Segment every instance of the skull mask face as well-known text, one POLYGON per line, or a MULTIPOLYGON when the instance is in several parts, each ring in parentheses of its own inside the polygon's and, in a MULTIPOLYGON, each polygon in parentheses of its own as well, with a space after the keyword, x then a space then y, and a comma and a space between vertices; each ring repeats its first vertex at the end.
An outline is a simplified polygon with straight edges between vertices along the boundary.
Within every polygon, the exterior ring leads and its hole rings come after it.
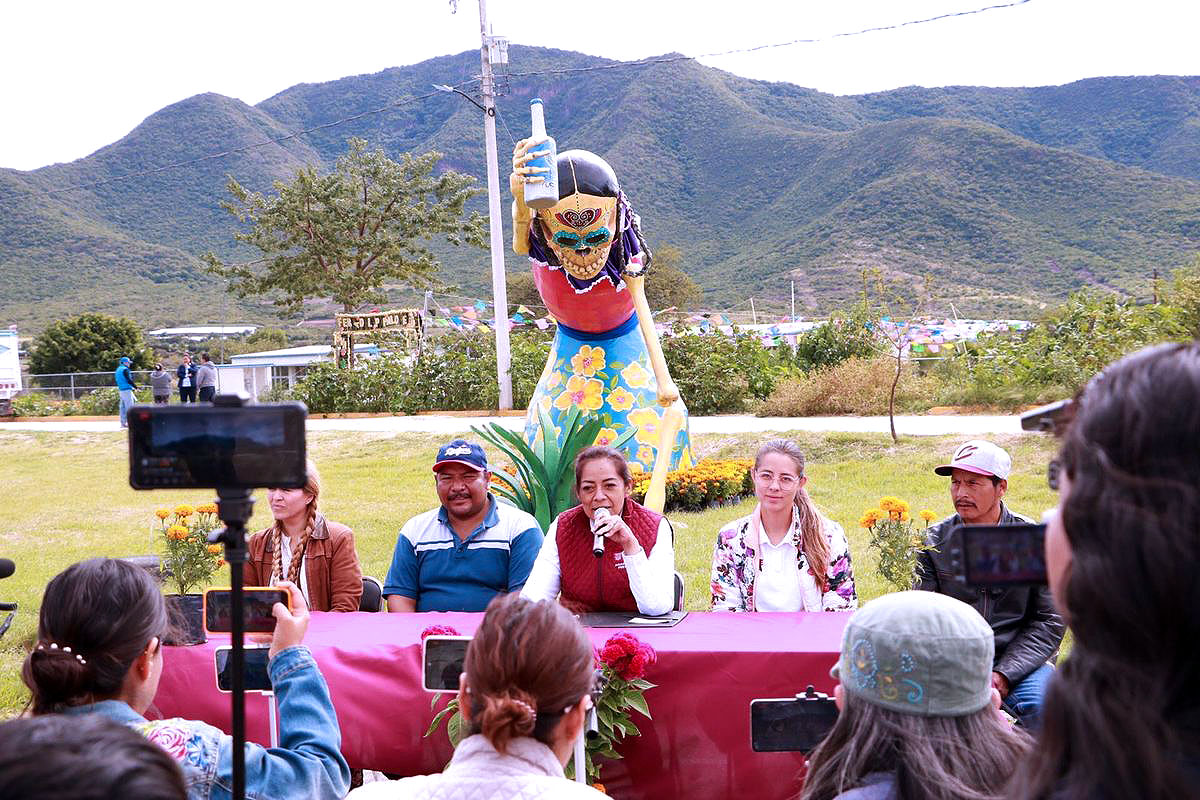
POLYGON ((576 279, 587 280, 596 276, 606 263, 617 229, 617 199, 613 197, 602 197, 580 193, 574 193, 564 198, 551 208, 537 212, 548 245, 566 271, 576 279))

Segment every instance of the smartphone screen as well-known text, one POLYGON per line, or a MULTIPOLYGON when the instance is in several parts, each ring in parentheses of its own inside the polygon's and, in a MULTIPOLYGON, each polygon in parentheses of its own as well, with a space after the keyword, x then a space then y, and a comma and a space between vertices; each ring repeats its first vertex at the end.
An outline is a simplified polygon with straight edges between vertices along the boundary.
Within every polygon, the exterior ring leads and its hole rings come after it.
POLYGON ((759 699, 751 701, 751 742, 753 750, 759 752, 810 752, 824 739, 837 720, 838 712, 833 699, 826 697, 808 699, 759 699))
MULTIPOLYGON (((244 649, 243 687, 247 691, 272 691, 272 685, 268 674, 269 646, 249 646, 244 649)), ((214 651, 217 687, 222 692, 232 692, 231 646, 220 646, 214 651)))
POLYGON ((423 645, 423 686, 426 691, 445 692, 457 692, 459 688, 459 678, 464 669, 466 650, 471 638, 467 636, 431 635, 425 638, 423 645))
MULTIPOLYGON (((243 590, 243 615, 245 632, 274 632, 275 621, 272 610, 275 603, 289 604, 289 596, 287 590, 273 587, 248 587, 243 590)), ((228 589, 210 589, 205 594, 204 607, 206 632, 230 632, 232 628, 232 592, 228 589)))
POLYGON ((308 412, 302 403, 293 403, 222 407, 192 404, 165 406, 139 406, 129 414, 130 482, 133 488, 146 489, 163 488, 271 487, 298 488, 306 483, 305 420, 308 412))
POLYGON ((1000 586, 1045 585, 1047 581, 1044 549, 1045 525, 1023 524, 996 526, 962 526, 963 556, 966 583, 973 586, 1000 586))

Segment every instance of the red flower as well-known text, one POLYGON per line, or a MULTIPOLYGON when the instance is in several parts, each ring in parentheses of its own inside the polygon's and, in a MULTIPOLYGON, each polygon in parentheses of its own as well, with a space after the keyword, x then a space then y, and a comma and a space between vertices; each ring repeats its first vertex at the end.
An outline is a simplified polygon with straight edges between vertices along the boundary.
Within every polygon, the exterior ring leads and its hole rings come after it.
POLYGON ((451 626, 436 625, 432 625, 425 628, 421 634, 421 639, 422 643, 429 635, 459 635, 459 632, 451 626))
POLYGON ((621 632, 610 637, 599 653, 600 660, 609 667, 622 679, 628 682, 642 678, 645 674, 646 668, 654 664, 657 658, 656 653, 652 647, 642 642, 632 634, 621 632))

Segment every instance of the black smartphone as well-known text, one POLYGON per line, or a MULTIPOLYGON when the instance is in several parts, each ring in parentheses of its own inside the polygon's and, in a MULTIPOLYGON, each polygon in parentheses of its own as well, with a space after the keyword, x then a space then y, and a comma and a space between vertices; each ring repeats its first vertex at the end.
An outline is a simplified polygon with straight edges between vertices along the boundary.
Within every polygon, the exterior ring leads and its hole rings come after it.
POLYGON ((809 687, 807 692, 792 698, 762 699, 752 700, 750 705, 752 749, 757 752, 810 752, 823 740, 836 722, 839 713, 832 698, 809 687))
POLYGON ((464 669, 465 656, 471 637, 455 635, 431 635, 426 637, 423 643, 423 687, 426 691, 437 692, 457 692, 459 688, 459 678, 464 669))
POLYGON ((301 403, 287 403, 240 406, 214 406, 199 404, 152 406, 136 405, 129 412, 130 485, 136 489, 179 488, 302 488, 306 482, 305 406, 301 403))
MULTIPOLYGON (((244 648, 243 679, 244 691, 271 691, 273 687, 268 674, 269 652, 269 645, 248 645, 244 648)), ((217 687, 220 692, 232 692, 232 669, 231 646, 224 645, 216 648, 214 655, 217 687)))
POLYGON ((1027 586, 1045 585, 1047 581, 1044 544, 1046 526, 1042 524, 1021 524, 1019 525, 985 526, 972 525, 959 527, 962 544, 962 564, 965 581, 968 585, 980 587, 1027 586))
MULTIPOLYGON (((282 603, 290 609, 290 595, 287 590, 275 587, 245 587, 243 591, 243 609, 244 631, 248 633, 261 632, 274 632, 276 621, 272 611, 274 603, 282 603)), ((230 632, 232 628, 232 589, 208 589, 204 595, 204 610, 205 628, 207 632, 230 632)))

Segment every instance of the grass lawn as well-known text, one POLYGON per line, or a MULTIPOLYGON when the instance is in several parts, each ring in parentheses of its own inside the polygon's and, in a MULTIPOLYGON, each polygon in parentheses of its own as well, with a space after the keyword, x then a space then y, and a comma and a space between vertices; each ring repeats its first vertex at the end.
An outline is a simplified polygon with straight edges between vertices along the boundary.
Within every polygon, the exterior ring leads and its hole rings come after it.
MULTIPOLYGON (((0 600, 21 604, 15 622, 0 643, 0 717, 17 712, 28 696, 19 676, 22 659, 35 636, 37 611, 46 582, 70 564, 89 557, 156 554, 153 509, 214 499, 205 491, 136 492, 129 487, 126 438, 120 433, 5 432, 0 428, 0 462, 6 466, 0 497, 0 556, 16 561, 17 573, 0 582, 0 600)), ((398 531, 405 520, 437 503, 429 467, 442 438, 415 434, 310 432, 309 453, 323 473, 322 512, 354 530, 364 573, 384 578, 398 531)), ((931 473, 964 437, 907 438, 894 445, 886 435, 793 433, 808 457, 809 490, 818 506, 849 534, 860 601, 870 599, 886 591, 856 520, 885 493, 908 500, 914 511, 929 507, 940 519, 952 512, 947 480, 931 473)), ((671 514, 676 531, 676 568, 685 576, 687 609, 707 609, 709 572, 714 534, 723 523, 750 512, 753 501, 706 512, 671 514)), ((1013 510, 1035 518, 1057 501, 1045 483, 1045 467, 1056 445, 1049 437, 1029 435, 991 437, 1012 454, 1015 467, 1007 499, 1013 510)), ((766 434, 696 436, 692 444, 697 457, 751 457, 766 434)), ((271 520, 264 493, 260 491, 251 530, 265 528, 271 520)), ((228 585, 227 569, 215 577, 214 585, 228 585)))

